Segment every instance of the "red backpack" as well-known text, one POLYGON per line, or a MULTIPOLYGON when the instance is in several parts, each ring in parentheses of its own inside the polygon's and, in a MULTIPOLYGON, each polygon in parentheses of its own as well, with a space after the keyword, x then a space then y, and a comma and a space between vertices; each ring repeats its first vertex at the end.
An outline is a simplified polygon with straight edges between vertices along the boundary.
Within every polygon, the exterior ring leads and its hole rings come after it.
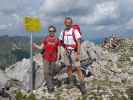
MULTIPOLYGON (((73 28, 72 33, 73 38, 76 44, 76 49, 77 47, 77 42, 74 32, 76 30, 78 30, 82 38, 82 34, 80 30, 80 25, 76 24, 75 24, 71 27, 73 28)), ((65 30, 63 33, 63 37, 62 42, 64 42, 65 30)), ((64 47, 64 43, 62 43, 63 45, 64 47)))
POLYGON ((56 36, 50 37, 52 36, 47 36, 44 41, 44 51, 45 49, 44 58, 47 59, 49 61, 55 61, 57 59, 58 45, 58 38, 56 36))
POLYGON ((81 36, 82 34, 80 31, 80 26, 78 24, 74 24, 72 27, 74 28, 72 29, 77 29, 79 32, 81 36))

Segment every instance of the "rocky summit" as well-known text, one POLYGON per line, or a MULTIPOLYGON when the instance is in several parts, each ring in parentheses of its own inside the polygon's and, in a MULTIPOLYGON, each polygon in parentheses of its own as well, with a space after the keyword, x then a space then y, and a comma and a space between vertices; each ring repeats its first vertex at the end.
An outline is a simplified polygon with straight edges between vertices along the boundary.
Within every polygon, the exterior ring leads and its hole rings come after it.
MULTIPOLYGON (((2 90, 5 91, 6 96, 5 97, 1 96, 0 100, 7 100, 8 97, 9 99, 10 100, 133 100, 133 40, 131 39, 122 39, 120 42, 120 46, 117 48, 113 49, 109 48, 107 49, 103 48, 99 45, 95 45, 94 43, 88 41, 84 41, 81 46, 81 66, 88 65, 86 66, 90 68, 89 69, 81 70, 84 72, 87 91, 86 95, 82 96, 79 89, 74 85, 71 89, 67 89, 67 84, 65 84, 65 81, 67 77, 66 71, 66 67, 63 64, 63 48, 62 51, 62 56, 61 60, 56 63, 56 73, 55 78, 60 82, 55 82, 56 86, 55 88, 55 92, 51 93, 48 93, 45 82, 45 80, 43 80, 43 66, 41 54, 37 54, 34 58, 36 73, 35 86, 35 90, 31 91, 32 68, 31 68, 29 59, 24 59, 21 61, 11 66, 3 72, 4 71, 0 71, 0 90, 1 88, 0 94, 2 94, 2 90), (92 74, 88 75, 88 73, 89 72, 92 74)), ((74 74, 75 80, 79 80, 76 77, 75 72, 74 74)))

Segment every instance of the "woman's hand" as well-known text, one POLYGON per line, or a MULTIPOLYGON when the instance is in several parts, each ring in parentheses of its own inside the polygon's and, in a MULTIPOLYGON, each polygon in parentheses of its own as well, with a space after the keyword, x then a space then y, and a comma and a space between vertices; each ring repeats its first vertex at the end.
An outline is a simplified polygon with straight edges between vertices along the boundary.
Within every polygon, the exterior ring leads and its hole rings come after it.
POLYGON ((37 49, 36 45, 38 44, 34 43, 33 42, 32 47, 34 50, 37 49))
POLYGON ((43 43, 40 45, 35 44, 37 43, 33 43, 32 46, 33 48, 38 49, 43 49, 44 46, 43 43))

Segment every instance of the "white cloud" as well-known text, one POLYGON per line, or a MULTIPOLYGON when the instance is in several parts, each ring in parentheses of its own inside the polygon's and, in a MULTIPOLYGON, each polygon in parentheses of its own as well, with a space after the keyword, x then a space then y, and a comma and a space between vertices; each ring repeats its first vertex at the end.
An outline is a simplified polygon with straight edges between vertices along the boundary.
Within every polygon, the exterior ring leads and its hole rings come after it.
POLYGON ((97 30, 95 31, 100 31, 104 29, 106 27, 103 25, 99 26, 98 25, 95 29, 97 30))
POLYGON ((11 22, 10 24, 4 24, 0 25, 0 30, 6 30, 11 28, 12 26, 11 22))
POLYGON ((40 11, 41 9, 42 13, 51 13, 49 14, 54 13, 65 12, 70 10, 71 9, 75 8, 77 6, 73 6, 75 5, 79 2, 76 0, 45 0, 41 7, 40 6, 40 11))
POLYGON ((132 19, 128 21, 126 25, 126 29, 133 29, 133 17, 132 19))
POLYGON ((120 15, 118 9, 118 2, 111 0, 107 1, 101 0, 103 2, 99 2, 99 0, 93 0, 95 1, 87 0, 55 0, 45 0, 40 8, 40 12, 42 17, 45 17, 45 23, 52 23, 63 24, 63 21, 65 16, 69 16, 71 10, 78 9, 74 11, 77 12, 81 13, 81 14, 76 16, 74 14, 70 16, 79 23, 82 24, 93 25, 100 21, 105 20, 109 19, 107 18, 114 19, 115 19, 119 17, 120 15), (85 14, 82 14, 83 13, 79 11, 78 12, 79 8, 84 8, 84 10, 85 14))
POLYGON ((112 2, 106 2, 99 4, 96 5, 96 7, 94 15, 97 16, 98 14, 98 17, 102 18, 106 17, 110 17, 115 18, 118 16, 117 7, 118 7, 117 2, 116 2, 110 1, 112 2))
MULTIPOLYGON (((23 17, 26 16, 33 15, 37 16, 37 12, 39 9, 40 5, 39 5, 41 0, 31 0, 33 1, 27 0, 1 0, 0 3, 0 30, 4 30, 9 31, 9 34, 11 30, 14 30, 14 32, 19 29, 22 29, 22 25, 23 17)), ((3 32, 2 34, 4 34, 3 32)))
POLYGON ((16 8, 16 6, 17 0, 12 0, 11 2, 8 0, 2 0, 0 4, 0 10, 15 10, 16 8))
POLYGON ((19 21, 20 20, 20 16, 16 14, 12 14, 12 15, 16 21, 19 21))
POLYGON ((5 30, 7 27, 7 25, 0 25, 0 30, 5 30))
POLYGON ((110 1, 112 2, 108 1, 106 2, 104 2, 96 5, 96 6, 93 13, 86 16, 82 16, 81 18, 81 22, 83 23, 90 24, 94 24, 99 21, 102 20, 110 18, 114 19, 112 18, 118 18, 119 17, 118 6, 116 2, 110 1))
MULTIPOLYGON (((20 28, 22 28, 22 25, 23 17, 29 15, 33 16, 37 16, 40 18, 43 25, 43 28, 45 28, 50 24, 54 24, 58 27, 63 26, 63 21, 65 16, 69 16, 73 18, 75 22, 84 25, 80 27, 87 28, 82 30, 85 30, 94 32, 99 31, 114 31, 119 30, 122 26, 126 25, 127 28, 132 28, 133 22, 131 19, 133 16, 133 0, 1 0, 0 3, 0 29, 11 29, 15 31, 20 28), (112 24, 112 25, 110 29, 110 24, 112 24), (92 27, 90 28, 87 27, 92 27)), ((120 30, 124 30, 124 27, 123 29, 120 30)))

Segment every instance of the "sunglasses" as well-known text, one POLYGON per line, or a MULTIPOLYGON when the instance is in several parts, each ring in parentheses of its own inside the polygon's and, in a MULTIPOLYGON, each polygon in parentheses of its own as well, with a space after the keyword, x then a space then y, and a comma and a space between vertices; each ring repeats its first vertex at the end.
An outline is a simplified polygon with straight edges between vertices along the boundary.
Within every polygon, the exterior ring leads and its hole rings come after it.
POLYGON ((49 32, 56 32, 53 30, 54 31, 50 30, 49 30, 49 32))

